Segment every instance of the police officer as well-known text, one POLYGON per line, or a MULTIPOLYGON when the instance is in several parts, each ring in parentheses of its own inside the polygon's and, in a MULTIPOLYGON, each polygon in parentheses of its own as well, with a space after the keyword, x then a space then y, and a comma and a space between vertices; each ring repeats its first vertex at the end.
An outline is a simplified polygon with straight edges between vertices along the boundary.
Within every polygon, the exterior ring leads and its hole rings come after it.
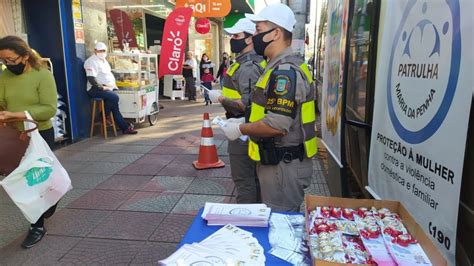
POLYGON ((256 22, 256 33, 253 37, 254 48, 257 54, 264 55, 268 58, 268 63, 252 94, 251 112, 248 124, 240 121, 229 121, 223 128, 225 135, 232 140, 244 135, 250 135, 248 154, 251 159, 257 162, 257 173, 260 183, 263 202, 276 211, 298 211, 304 198, 304 189, 310 185, 312 173, 312 157, 317 153, 317 144, 315 128, 315 110, 314 101, 315 91, 312 85, 312 79, 307 67, 302 58, 291 49, 292 33, 296 20, 293 12, 288 6, 281 4, 274 4, 266 7, 257 15, 246 14, 246 17, 256 22))
MULTIPOLYGON (((211 101, 220 102, 226 111, 226 118, 241 119, 244 123, 246 111, 249 111, 251 89, 255 86, 257 80, 262 73, 266 63, 262 56, 257 55, 254 50, 252 40, 252 36, 255 32, 255 23, 246 18, 242 18, 232 27, 224 30, 232 36, 230 43, 232 53, 239 54, 235 61, 229 68, 223 79, 223 83, 222 92, 215 90, 210 91, 210 95, 211 101)), ((248 148, 247 136, 228 142, 228 148, 231 170, 231 174, 237 190, 237 203, 256 203, 260 200, 258 180, 256 176, 256 163, 247 156, 248 148)))

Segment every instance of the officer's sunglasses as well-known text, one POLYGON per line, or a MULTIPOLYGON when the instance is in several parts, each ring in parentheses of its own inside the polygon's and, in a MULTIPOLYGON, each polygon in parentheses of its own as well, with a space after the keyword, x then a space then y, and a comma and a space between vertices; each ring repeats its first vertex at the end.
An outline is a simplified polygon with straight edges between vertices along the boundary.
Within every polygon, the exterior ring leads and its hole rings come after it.
POLYGON ((15 65, 19 58, 23 57, 21 56, 19 56, 14 59, 8 58, 2 59, 4 58, 0 58, 0 63, 6 65, 15 65))

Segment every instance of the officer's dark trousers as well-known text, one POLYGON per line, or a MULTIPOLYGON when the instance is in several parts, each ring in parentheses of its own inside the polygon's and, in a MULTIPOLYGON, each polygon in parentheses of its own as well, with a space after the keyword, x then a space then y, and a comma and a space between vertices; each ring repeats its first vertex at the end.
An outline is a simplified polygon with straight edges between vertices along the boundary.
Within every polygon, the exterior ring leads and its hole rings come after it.
POLYGON ((234 141, 229 141, 228 148, 232 178, 236 187, 237 195, 236 199, 237 203, 257 203, 259 200, 258 180, 256 177, 256 163, 248 157, 248 143, 238 139, 234 141))

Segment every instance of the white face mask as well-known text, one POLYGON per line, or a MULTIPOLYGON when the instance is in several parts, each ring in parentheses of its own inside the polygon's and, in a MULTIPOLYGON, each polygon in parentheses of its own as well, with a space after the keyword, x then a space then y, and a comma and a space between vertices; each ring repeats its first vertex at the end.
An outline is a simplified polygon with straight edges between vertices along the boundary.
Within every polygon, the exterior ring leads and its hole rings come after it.
POLYGON ((108 53, 103 52, 105 53, 98 53, 96 54, 99 58, 104 60, 106 58, 107 54, 108 53))

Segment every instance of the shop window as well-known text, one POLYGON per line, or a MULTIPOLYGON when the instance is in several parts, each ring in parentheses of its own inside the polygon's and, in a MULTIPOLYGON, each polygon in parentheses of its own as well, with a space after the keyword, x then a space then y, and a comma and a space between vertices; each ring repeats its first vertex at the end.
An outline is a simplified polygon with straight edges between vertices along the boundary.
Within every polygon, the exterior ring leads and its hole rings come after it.
POLYGON ((371 35, 372 19, 372 15, 374 11, 374 6, 371 0, 355 0, 354 4, 350 38, 349 58, 346 96, 346 120, 347 120, 345 136, 347 162, 349 167, 359 184, 362 188, 367 185, 368 173, 367 174, 369 152, 371 115, 373 103, 372 83, 370 82, 369 67, 371 58, 376 56, 375 51, 371 51, 371 43, 373 40, 371 35))

